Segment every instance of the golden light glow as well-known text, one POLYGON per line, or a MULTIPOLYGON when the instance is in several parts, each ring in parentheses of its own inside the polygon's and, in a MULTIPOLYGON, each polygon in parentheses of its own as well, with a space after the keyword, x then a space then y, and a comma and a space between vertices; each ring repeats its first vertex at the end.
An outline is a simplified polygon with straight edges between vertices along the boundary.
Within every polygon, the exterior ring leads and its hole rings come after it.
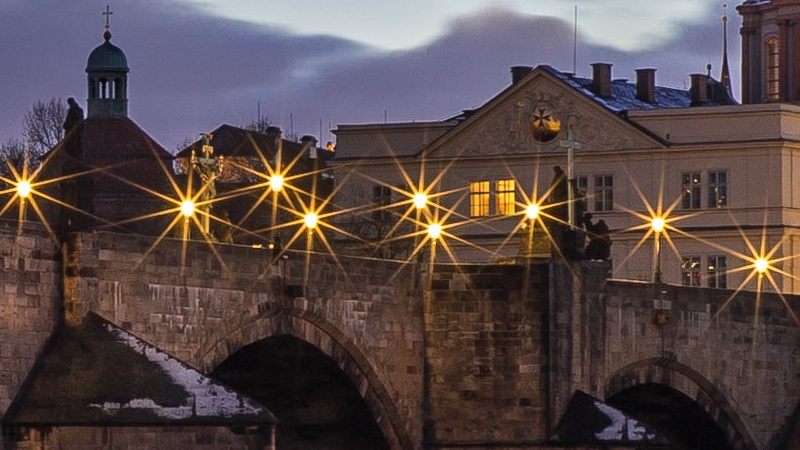
POLYGON ((318 215, 315 213, 311 212, 306 214, 304 218, 304 222, 305 226, 309 229, 312 229, 316 228, 318 221, 318 215))
POLYGON ((759 274, 763 274, 767 271, 769 267, 769 263, 767 259, 763 258, 759 258, 755 260, 754 265, 755 269, 759 274))
POLYGON ((30 182, 26 181, 19 181, 17 185, 17 192, 20 197, 24 199, 28 197, 31 193, 32 188, 30 182))
POLYGON ((652 230, 657 233, 661 233, 664 229, 665 225, 665 219, 662 217, 656 217, 652 219, 651 224, 652 230))
POLYGON ((195 205, 193 201, 189 200, 186 200, 181 203, 181 213, 182 213, 184 217, 188 218, 192 216, 194 214, 195 210, 195 205))
POLYGON ((526 207, 526 215, 529 219, 533 220, 537 218, 538 218, 540 209, 539 205, 535 204, 531 204, 526 207))
POLYGON ((428 226, 428 236, 433 240, 437 240, 441 236, 442 228, 441 224, 435 223, 433 223, 428 226))
POLYGON ((413 199, 413 203, 416 209, 422 209, 426 206, 428 201, 428 197, 425 193, 421 192, 414 194, 413 199))
POLYGON ((283 187, 284 179, 281 175, 275 174, 269 178, 269 185, 272 190, 276 192, 277 192, 281 191, 283 187))

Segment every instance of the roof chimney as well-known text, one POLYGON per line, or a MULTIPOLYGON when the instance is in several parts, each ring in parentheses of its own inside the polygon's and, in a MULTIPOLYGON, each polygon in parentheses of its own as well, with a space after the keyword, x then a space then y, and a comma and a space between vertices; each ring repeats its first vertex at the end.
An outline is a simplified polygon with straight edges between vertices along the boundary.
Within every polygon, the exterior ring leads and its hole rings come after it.
POLYGON ((656 69, 652 68, 643 68, 641 69, 636 69, 637 78, 636 87, 636 97, 637 99, 651 104, 656 102, 655 75, 656 69))
POLYGON ((602 98, 608 99, 613 97, 612 88, 611 70, 612 64, 608 63, 594 63, 590 65, 593 67, 593 79, 592 90, 602 98))
POLYGON ((690 74, 691 82, 690 92, 691 100, 690 106, 697 106, 706 105, 708 102, 708 75, 704 74, 690 74))
POLYGON ((276 149, 282 134, 282 130, 276 126, 269 126, 266 130, 265 134, 269 137, 271 142, 275 145, 276 149))
POLYGON ((512 76, 512 84, 516 84, 532 72, 533 68, 529 66, 513 66, 510 68, 512 76))
POLYGON ((316 137, 309 135, 305 135, 301 137, 301 144, 303 148, 304 153, 309 157, 307 158, 313 159, 317 158, 317 141, 316 137))

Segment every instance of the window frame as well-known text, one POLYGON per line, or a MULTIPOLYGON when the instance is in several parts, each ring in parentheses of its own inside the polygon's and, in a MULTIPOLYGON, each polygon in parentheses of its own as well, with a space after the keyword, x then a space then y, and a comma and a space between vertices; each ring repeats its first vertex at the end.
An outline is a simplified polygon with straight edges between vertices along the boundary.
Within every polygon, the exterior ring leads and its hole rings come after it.
POLYGON ((593 191, 594 193, 594 201, 593 203, 595 212, 605 212, 614 210, 614 174, 599 174, 593 175, 594 183, 593 191))
POLYGON ((727 170, 713 170, 707 172, 707 196, 708 208, 715 209, 724 208, 728 207, 728 184, 729 178, 727 170), (719 181, 719 176, 724 175, 724 181, 719 181), (720 188, 724 192, 720 196, 720 188))
POLYGON ((764 67, 765 97, 767 101, 778 101, 780 98, 780 47, 778 38, 774 36, 770 36, 764 42, 764 56, 765 54, 764 67))
POLYGON ((495 181, 494 185, 495 189, 494 193, 495 201, 495 214, 507 216, 514 215, 516 212, 516 182, 512 179, 501 179, 495 181))
POLYGON ((491 184, 489 180, 477 180, 469 182, 469 217, 486 217, 490 216, 491 184))
POLYGON ((728 260, 727 255, 719 254, 708 255, 706 259, 706 272, 707 286, 710 288, 723 289, 727 289, 727 276, 728 260))
POLYGON ((681 186, 681 209, 687 210, 702 209, 702 172, 681 172, 681 176, 680 180, 681 186))
POLYGON ((693 255, 685 255, 681 257, 681 286, 698 287, 702 286, 702 277, 703 273, 702 268, 702 260, 701 256, 693 255))

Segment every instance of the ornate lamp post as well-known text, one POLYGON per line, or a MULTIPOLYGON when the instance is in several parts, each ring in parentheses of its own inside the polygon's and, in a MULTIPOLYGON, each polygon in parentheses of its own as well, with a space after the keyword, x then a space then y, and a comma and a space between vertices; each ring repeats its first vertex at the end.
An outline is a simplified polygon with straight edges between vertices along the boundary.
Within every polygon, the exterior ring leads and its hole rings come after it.
POLYGON ((210 133, 202 133, 204 141, 202 148, 202 156, 197 157, 193 148, 191 156, 191 165, 193 170, 200 176, 203 183, 200 197, 201 203, 200 207, 204 212, 202 221, 204 233, 208 234, 210 230, 210 218, 211 202, 216 196, 216 191, 215 180, 222 174, 224 163, 224 156, 212 157, 214 149, 209 143, 213 137, 210 133))
POLYGON ((662 283, 661 256, 661 240, 665 225, 665 219, 661 217, 654 217, 651 222, 651 227, 654 233, 654 258, 655 262, 654 277, 654 283, 662 283))

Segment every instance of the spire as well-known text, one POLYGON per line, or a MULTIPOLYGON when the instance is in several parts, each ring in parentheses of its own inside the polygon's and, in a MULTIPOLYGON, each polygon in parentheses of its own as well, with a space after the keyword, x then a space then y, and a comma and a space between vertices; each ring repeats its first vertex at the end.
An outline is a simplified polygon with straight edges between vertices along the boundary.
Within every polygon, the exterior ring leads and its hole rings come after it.
POLYGON ((723 4, 724 13, 722 18, 723 28, 723 52, 720 81, 723 87, 732 100, 733 96, 731 88, 730 74, 728 61, 727 48, 728 41, 727 32, 727 24, 728 20, 727 13, 727 4, 723 4))
POLYGON ((86 71, 88 79, 88 98, 87 102, 88 110, 87 118, 104 117, 118 117, 127 115, 127 74, 129 70, 124 52, 110 42, 111 35, 110 30, 110 17, 113 13, 108 5, 105 11, 101 14, 105 16, 105 30, 103 34, 104 43, 94 49, 89 55, 87 62, 86 71))
POLYGON ((105 16, 105 30, 103 36, 105 40, 105 41, 109 41, 111 37, 110 26, 110 16, 113 15, 113 11, 110 10, 110 6, 106 4, 106 11, 102 13, 101 14, 105 16))

